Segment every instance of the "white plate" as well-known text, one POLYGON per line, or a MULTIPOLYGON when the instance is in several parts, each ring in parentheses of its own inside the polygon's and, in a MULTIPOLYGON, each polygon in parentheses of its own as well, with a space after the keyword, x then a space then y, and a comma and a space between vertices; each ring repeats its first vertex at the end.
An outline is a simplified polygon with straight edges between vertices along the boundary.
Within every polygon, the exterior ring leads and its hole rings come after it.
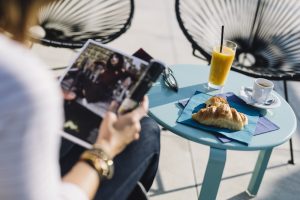
POLYGON ((265 109, 271 109, 279 107, 281 104, 281 102, 278 96, 273 92, 271 92, 269 99, 274 99, 273 103, 269 105, 263 104, 258 103, 254 101, 251 95, 252 95, 252 88, 242 86, 240 92, 239 97, 243 99, 246 103, 254 107, 265 109))

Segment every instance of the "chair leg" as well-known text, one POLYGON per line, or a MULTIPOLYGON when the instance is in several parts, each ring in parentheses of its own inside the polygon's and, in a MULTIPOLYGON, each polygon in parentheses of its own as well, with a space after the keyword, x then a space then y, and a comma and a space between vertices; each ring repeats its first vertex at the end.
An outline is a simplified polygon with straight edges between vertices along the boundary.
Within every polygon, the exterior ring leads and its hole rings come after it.
POLYGON ((290 164, 295 165, 294 158, 293 148, 292 137, 289 141, 290 148, 290 152, 291 158, 288 162, 290 164))
MULTIPOLYGON (((290 151, 291 158, 288 162, 289 164, 293 164, 293 165, 295 164, 294 159, 294 155, 293 148, 292 137, 289 141, 290 151)), ((284 85, 284 93, 286 101, 289 102, 288 100, 288 96, 287 81, 285 80, 283 81, 284 85)))

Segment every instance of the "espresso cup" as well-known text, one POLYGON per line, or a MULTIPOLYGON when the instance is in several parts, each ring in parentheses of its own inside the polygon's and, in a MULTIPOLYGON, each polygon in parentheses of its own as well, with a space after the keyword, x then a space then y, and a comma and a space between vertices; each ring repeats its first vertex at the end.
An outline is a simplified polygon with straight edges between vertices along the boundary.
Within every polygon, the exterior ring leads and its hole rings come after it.
POLYGON ((268 99, 274 87, 274 85, 272 81, 266 79, 260 78, 254 80, 253 89, 252 97, 256 102, 261 104, 265 103, 268 99))

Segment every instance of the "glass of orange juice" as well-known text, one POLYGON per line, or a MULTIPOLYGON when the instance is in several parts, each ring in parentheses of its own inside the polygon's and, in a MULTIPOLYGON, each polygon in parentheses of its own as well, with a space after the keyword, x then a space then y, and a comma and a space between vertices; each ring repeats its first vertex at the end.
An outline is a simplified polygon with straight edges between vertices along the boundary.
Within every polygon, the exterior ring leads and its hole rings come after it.
POLYGON ((215 89, 221 89, 225 84, 228 75, 232 64, 234 59, 237 46, 236 43, 232 42, 233 41, 224 40, 224 42, 222 48, 222 52, 220 52, 220 44, 215 46, 213 49, 212 54, 212 55, 209 78, 208 82, 208 86, 215 89))

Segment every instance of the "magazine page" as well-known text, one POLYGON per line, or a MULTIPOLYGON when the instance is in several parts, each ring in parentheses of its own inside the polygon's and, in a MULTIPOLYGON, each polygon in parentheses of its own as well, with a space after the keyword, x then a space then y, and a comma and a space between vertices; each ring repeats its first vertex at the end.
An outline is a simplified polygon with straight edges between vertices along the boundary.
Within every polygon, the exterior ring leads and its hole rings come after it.
POLYGON ((65 93, 71 93, 75 96, 73 100, 65 101, 64 105, 65 111, 65 118, 64 131, 68 134, 70 134, 89 143, 93 143, 96 139, 101 118, 105 113, 113 100, 121 104, 121 103, 132 91, 139 80, 148 69, 148 63, 135 57, 127 55, 118 51, 114 50, 94 41, 89 40, 84 46, 78 55, 67 70, 65 75, 61 77, 61 87, 65 93))

